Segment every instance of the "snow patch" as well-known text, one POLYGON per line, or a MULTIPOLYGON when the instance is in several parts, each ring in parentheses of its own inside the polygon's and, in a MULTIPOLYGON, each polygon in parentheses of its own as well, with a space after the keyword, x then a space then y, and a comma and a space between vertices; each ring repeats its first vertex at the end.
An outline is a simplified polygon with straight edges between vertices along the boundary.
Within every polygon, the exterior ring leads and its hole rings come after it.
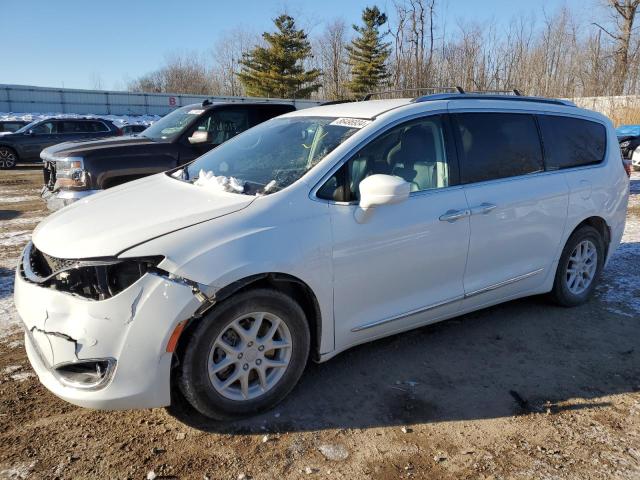
MULTIPOLYGON (((607 309, 613 313, 634 317, 640 315, 640 274, 638 270, 640 266, 640 218, 629 211, 627 218, 625 228, 621 243, 611 258, 603 274, 602 283, 598 288, 599 297, 607 303, 607 309)), ((631 177, 631 193, 629 199, 629 208, 636 210, 640 207, 640 173, 634 172, 631 177)))
POLYGON ((224 191, 238 193, 244 192, 244 185, 239 180, 234 177, 219 176, 215 176, 212 171, 205 171, 201 169, 197 179, 194 183, 194 185, 203 187, 217 191, 224 191))
POLYGON ((7 469, 0 471, 0 478, 13 479, 24 479, 28 478, 30 474, 36 465, 36 460, 28 464, 23 464, 15 465, 7 469))
POLYGON ((84 115, 76 114, 66 114, 58 112, 38 113, 26 113, 0 112, 0 121, 7 120, 18 120, 30 122, 50 118, 66 118, 70 119, 77 118, 99 118, 112 121, 116 126, 121 127, 128 124, 134 124, 149 125, 161 118, 161 116, 155 115, 114 115, 88 114, 84 115))
POLYGON ((13 246, 26 244, 31 238, 31 230, 24 230, 20 231, 12 231, 4 233, 0 233, 0 247, 13 247, 13 246))
POLYGON ((10 203, 27 202, 31 201, 38 200, 38 196, 0 196, 0 204, 5 203, 10 203))
POLYGON ((15 381, 22 382, 34 377, 36 375, 32 372, 21 372, 10 376, 11 379, 15 381))

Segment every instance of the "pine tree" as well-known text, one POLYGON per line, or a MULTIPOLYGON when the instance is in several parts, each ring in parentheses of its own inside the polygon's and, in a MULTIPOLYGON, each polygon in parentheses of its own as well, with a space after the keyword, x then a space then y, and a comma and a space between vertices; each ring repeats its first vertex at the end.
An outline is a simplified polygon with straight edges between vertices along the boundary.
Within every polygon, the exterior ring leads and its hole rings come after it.
POLYGON ((294 19, 287 15, 281 15, 274 20, 277 31, 273 33, 264 32, 262 36, 267 43, 266 47, 257 46, 251 51, 245 54, 240 62, 243 67, 238 76, 249 96, 292 98, 309 98, 310 94, 318 90, 320 85, 317 81, 321 73, 319 69, 305 70, 304 60, 311 56, 311 45, 304 30, 296 28, 294 19))
POLYGON ((380 12, 377 6, 365 8, 362 15, 363 26, 353 25, 353 29, 359 34, 347 47, 352 74, 352 78, 347 87, 358 97, 376 89, 389 77, 386 62, 390 54, 390 43, 383 42, 384 34, 380 33, 379 28, 387 22, 386 14, 380 12))

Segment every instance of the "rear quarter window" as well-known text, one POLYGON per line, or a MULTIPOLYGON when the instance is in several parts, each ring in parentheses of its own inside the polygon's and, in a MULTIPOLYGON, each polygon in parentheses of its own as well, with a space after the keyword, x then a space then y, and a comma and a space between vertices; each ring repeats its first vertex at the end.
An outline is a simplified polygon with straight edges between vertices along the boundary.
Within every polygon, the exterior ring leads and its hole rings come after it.
POLYGON ((603 161, 606 147, 606 130, 604 126, 595 122, 577 118, 553 115, 539 115, 539 120, 545 152, 547 170, 554 170, 591 165, 597 164, 603 161))
POLYGON ((525 175, 544 171, 540 139, 534 116, 529 114, 509 113, 461 113, 453 115, 461 164, 461 179, 464 184, 525 175))

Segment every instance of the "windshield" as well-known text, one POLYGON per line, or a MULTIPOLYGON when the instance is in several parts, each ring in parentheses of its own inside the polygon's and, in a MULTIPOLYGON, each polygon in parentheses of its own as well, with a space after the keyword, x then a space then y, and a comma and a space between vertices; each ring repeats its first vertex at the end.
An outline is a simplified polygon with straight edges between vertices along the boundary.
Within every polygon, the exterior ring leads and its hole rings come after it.
POLYGON ((217 147, 173 175, 200 186, 252 195, 269 193, 285 188, 300 178, 328 154, 358 130, 352 126, 346 126, 334 118, 320 117, 292 117, 290 118, 276 118, 252 128, 217 147))
POLYGON ((194 106, 187 106, 175 110, 159 120, 143 131, 140 135, 156 140, 172 139, 180 135, 196 117, 200 116, 205 110, 194 106))
POLYGON ((36 124, 40 122, 42 120, 35 120, 22 127, 14 132, 15 133, 24 133, 33 128, 36 124))
POLYGON ((640 136, 640 125, 622 125, 616 129, 616 132, 617 136, 640 136))

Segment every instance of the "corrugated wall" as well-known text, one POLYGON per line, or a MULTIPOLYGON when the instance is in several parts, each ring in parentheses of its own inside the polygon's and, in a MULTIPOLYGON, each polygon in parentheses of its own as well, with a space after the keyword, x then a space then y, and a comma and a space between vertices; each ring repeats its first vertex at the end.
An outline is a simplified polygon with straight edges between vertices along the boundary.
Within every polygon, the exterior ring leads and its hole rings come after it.
POLYGON ((245 97, 215 97, 177 94, 133 93, 117 91, 87 90, 0 84, 0 112, 33 113, 54 113, 133 115, 163 115, 179 107, 194 103, 200 103, 204 100, 240 102, 285 102, 295 104, 297 108, 303 108, 319 105, 319 101, 259 98, 245 97))

